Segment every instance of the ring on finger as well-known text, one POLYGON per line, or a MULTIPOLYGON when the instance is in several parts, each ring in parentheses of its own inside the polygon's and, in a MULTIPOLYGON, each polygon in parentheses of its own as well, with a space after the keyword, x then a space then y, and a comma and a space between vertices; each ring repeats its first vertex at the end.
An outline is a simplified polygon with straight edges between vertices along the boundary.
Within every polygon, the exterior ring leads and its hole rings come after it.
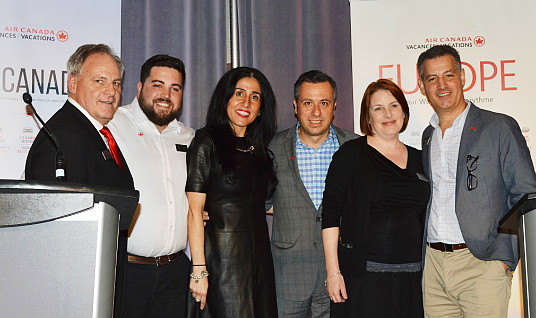
POLYGON ((201 299, 199 298, 195 298, 195 300, 196 302, 200 302, 201 299))

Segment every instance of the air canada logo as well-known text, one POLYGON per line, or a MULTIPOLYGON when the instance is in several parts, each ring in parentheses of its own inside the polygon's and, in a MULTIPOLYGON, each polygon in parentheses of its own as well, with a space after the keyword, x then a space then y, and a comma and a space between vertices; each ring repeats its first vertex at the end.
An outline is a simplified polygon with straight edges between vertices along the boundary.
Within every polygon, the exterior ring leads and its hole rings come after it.
POLYGON ((475 46, 480 47, 484 46, 485 42, 485 38, 481 36, 477 36, 476 38, 475 36, 474 42, 475 46))
POLYGON ((0 26, 0 41, 5 40, 3 39, 10 40, 14 39, 34 41, 59 42, 66 42, 69 38, 68 32, 64 30, 60 30, 56 31, 52 29, 39 27, 27 26, 0 26))
POLYGON ((485 44, 485 40, 483 36, 472 36, 468 34, 466 35, 440 35, 431 37, 427 37, 423 39, 416 41, 413 43, 408 43, 405 45, 407 50, 425 50, 437 45, 447 45, 451 46, 455 48, 469 48, 480 47, 485 44))
POLYGON ((56 35, 57 39, 61 42, 64 42, 68 40, 69 36, 67 32, 63 30, 61 30, 56 33, 56 35))

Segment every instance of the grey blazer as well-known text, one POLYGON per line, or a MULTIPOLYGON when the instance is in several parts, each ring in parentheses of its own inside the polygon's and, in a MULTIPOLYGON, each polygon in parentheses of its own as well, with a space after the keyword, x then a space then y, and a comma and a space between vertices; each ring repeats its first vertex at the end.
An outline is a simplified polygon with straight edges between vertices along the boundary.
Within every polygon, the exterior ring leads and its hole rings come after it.
MULTIPOLYGON (((295 147, 296 139, 296 125, 275 135, 269 147, 274 155, 274 170, 277 176, 278 184, 272 200, 273 208, 272 248, 274 264, 277 297, 282 299, 299 301, 307 299, 311 295, 318 277, 324 280, 326 275, 321 233, 321 208, 317 211, 300 177, 297 164, 295 147)), ((360 137, 349 131, 334 127, 340 145, 349 140, 360 137)))
MULTIPOLYGON (((500 260, 504 262, 513 270, 517 264, 519 258, 517 243, 517 236, 497 232, 498 222, 520 198, 527 193, 536 192, 536 176, 526 141, 517 122, 509 116, 481 109, 471 104, 463 130, 460 144, 456 177, 456 200, 455 205, 456 213, 463 237, 469 249, 474 256, 482 260, 500 260), (468 170, 466 166, 467 155, 478 156, 478 167, 471 173, 478 178, 478 188, 468 192, 467 185, 468 170)), ((433 185, 432 175, 430 168, 430 142, 434 128, 428 125, 423 134, 422 143, 424 170, 433 185)), ((430 207, 430 203, 426 214, 425 241, 430 207)))

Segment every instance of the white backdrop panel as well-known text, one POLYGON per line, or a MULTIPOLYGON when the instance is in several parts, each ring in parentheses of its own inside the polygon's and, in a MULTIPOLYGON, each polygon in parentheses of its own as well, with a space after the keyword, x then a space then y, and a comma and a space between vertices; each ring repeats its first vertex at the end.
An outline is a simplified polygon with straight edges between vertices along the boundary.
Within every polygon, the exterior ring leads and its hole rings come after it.
POLYGON ((22 100, 22 94, 27 91, 31 93, 38 112, 45 121, 56 111, 61 107, 67 98, 66 75, 66 61, 78 46, 88 43, 104 43, 110 45, 119 55, 121 46, 121 0, 70 1, 66 0, 45 0, 41 1, 27 0, 0 0, 0 95, 0 169, 0 179, 18 179, 22 174, 27 153, 39 129, 33 117, 27 115, 25 106, 22 100))
MULTIPOLYGON (((356 131, 359 131, 359 117, 362 94, 369 83, 380 78, 390 78, 404 90, 410 107, 411 118, 407 129, 401 136, 402 141, 419 149, 421 135, 433 112, 426 99, 418 90, 416 64, 419 54, 435 44, 448 44, 454 46, 460 53, 466 74, 465 96, 481 108, 508 114, 517 120, 527 140, 534 161, 536 157, 536 122, 535 118, 536 90, 536 42, 532 40, 536 32, 536 21, 532 18, 536 10, 536 2, 525 0, 498 1, 478 0, 469 1, 455 0, 448 1, 406 0, 356 1, 351 1, 354 106, 356 131)), ((517 274, 513 286, 509 317, 521 317, 522 310, 519 284, 517 274)))
POLYGON ((415 0, 385 0, 381 1, 351 1, 352 27, 352 37, 355 122, 358 128, 361 97, 367 85, 379 78, 390 78, 403 88, 410 105, 411 118, 409 127, 402 135, 403 141, 420 149, 420 136, 433 112, 425 98, 417 88, 416 62, 420 53, 435 44, 449 44, 455 46, 460 53, 466 74, 465 98, 472 99, 479 107, 508 114, 518 121, 532 149, 536 148, 536 124, 535 115, 536 93, 536 61, 536 42, 531 40, 536 32, 536 21, 531 17, 536 11, 536 2, 523 0, 511 1, 497 1, 481 0, 467 1, 455 0, 450 2, 415 0))

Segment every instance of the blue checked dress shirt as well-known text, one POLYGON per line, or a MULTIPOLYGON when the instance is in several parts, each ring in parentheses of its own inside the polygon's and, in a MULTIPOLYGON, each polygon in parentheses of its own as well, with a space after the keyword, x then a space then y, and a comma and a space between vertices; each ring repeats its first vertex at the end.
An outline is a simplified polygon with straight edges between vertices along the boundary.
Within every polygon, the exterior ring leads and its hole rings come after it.
POLYGON ((335 131, 331 125, 328 137, 317 150, 302 143, 298 134, 299 123, 296 129, 296 158, 301 179, 317 211, 321 204, 325 185, 325 180, 333 154, 337 151, 340 146, 335 131))

